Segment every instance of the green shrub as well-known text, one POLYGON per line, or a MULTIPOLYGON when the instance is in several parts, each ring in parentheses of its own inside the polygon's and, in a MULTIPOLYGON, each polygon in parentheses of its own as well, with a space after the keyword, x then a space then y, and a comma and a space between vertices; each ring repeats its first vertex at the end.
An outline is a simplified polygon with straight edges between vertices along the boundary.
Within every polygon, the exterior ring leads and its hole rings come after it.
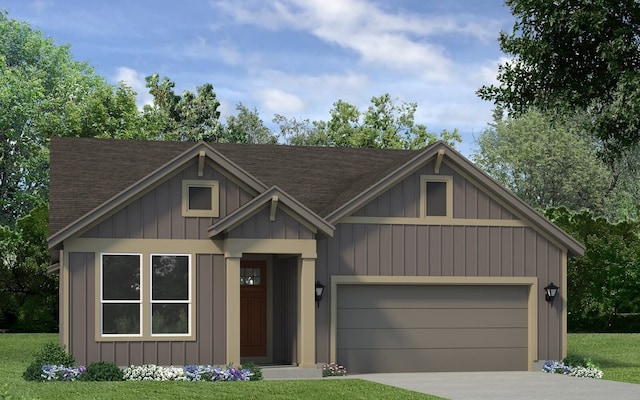
POLYGON ((37 380, 42 380, 41 375, 43 365, 62 365, 66 367, 72 367, 75 363, 75 359, 72 354, 68 353, 64 350, 64 347, 56 343, 51 342, 45 344, 42 349, 34 354, 34 360, 23 373, 23 378, 28 381, 37 380))
POLYGON ((249 369, 252 374, 249 380, 252 381, 258 381, 263 379, 263 376, 260 367, 254 363, 250 362, 241 365, 242 370, 243 369, 249 369))
POLYGON ((563 363, 570 366, 575 367, 593 367, 597 368, 598 366, 591 360, 582 356, 577 355, 573 354, 569 354, 563 359, 563 363))
POLYGON ((86 367, 86 371, 80 376, 80 380, 87 381, 123 381, 123 371, 119 367, 112 363, 106 362, 96 362, 91 364, 86 367))

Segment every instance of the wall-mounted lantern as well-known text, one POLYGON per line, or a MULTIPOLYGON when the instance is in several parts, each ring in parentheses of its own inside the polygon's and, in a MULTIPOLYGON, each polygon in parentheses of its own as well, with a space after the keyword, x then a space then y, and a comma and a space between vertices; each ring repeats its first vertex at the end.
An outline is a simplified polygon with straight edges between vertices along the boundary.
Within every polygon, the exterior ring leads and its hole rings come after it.
POLYGON ((559 287, 555 285, 554 285, 552 281, 549 285, 544 288, 545 292, 545 300, 552 303, 557 294, 559 287))
POLYGON ((319 308, 319 304, 322 299, 324 293, 325 287, 325 285, 321 284, 318 280, 315 285, 315 300, 318 308, 319 308))

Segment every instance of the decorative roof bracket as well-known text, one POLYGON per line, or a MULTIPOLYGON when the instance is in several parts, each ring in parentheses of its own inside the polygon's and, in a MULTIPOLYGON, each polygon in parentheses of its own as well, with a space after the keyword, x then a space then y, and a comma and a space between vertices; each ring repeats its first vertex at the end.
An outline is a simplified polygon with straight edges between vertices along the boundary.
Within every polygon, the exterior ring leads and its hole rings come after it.
POLYGON ((445 151, 444 149, 439 149, 441 150, 438 150, 436 162, 434 169, 434 173, 437 174, 441 173, 440 172, 440 169, 445 151))
POLYGON ((277 195, 273 195, 272 198, 270 212, 270 221, 273 222, 275 221, 276 212, 279 199, 277 195))

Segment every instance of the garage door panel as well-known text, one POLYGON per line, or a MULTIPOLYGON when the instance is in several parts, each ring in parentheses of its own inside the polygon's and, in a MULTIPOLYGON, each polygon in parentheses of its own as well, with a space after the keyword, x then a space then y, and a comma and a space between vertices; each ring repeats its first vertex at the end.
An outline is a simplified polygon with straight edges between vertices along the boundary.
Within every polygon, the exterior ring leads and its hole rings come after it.
POLYGON ((502 328, 478 329, 371 329, 367 330, 357 329, 340 329, 338 333, 340 341, 338 350, 347 349, 435 349, 460 348, 476 348, 480 347, 497 348, 509 348, 522 347, 523 343, 527 343, 527 327, 506 329, 502 328))
POLYGON ((467 328, 471 327, 482 328, 490 328, 499 327, 510 328, 527 327, 526 309, 430 309, 426 309, 339 309, 338 314, 338 327, 343 328, 377 329, 384 328, 467 328))
POLYGON ((348 290, 338 291, 338 301, 339 307, 346 304, 353 308, 423 308, 426 301, 433 308, 527 308, 528 293, 523 287, 495 285, 481 286, 425 285, 407 285, 385 286, 385 296, 379 296, 380 287, 376 285, 351 285, 348 290), (470 298, 474 299, 472 303, 468 302, 470 298))
POLYGON ((338 352, 338 363, 346 366, 347 370, 351 373, 398 372, 426 372, 481 371, 527 370, 527 348, 503 348, 501 349, 419 349, 359 350, 342 350, 338 352))
POLYGON ((336 361, 355 373, 375 372, 528 370, 529 321, 528 314, 529 287, 525 285, 504 286, 500 285, 387 285, 364 284, 357 285, 338 285, 336 361))

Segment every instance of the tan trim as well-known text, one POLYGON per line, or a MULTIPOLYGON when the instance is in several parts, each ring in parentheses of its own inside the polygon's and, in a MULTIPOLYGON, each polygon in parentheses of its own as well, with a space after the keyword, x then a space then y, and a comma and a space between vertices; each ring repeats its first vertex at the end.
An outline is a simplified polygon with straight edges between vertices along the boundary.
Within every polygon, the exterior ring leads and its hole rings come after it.
POLYGON ((270 221, 273 222, 276 220, 276 214, 278 202, 279 199, 277 195, 273 195, 272 198, 271 202, 270 215, 270 221))
POLYGON ((64 246, 66 252, 83 252, 106 253, 110 252, 115 253, 121 252, 126 253, 158 253, 162 252, 166 253, 217 254, 224 254, 222 241, 206 239, 202 240, 156 239, 116 239, 110 238, 106 239, 94 238, 76 238, 65 241, 64 246))
POLYGON ((417 171, 433 157, 437 152, 439 145, 438 143, 427 147, 421 152, 400 167, 383 177, 376 183, 342 205, 328 215, 325 219, 330 223, 335 223, 354 212, 382 193, 389 189, 394 185, 417 171))
POLYGON ((316 334, 315 325, 315 258, 299 258, 299 264, 298 271, 299 281, 297 293, 298 302, 297 335, 297 346, 298 366, 302 368, 316 368, 316 359, 315 348, 316 344, 315 335, 316 334))
POLYGON ((193 341, 197 340, 196 331, 196 311, 197 307, 196 288, 196 253, 158 251, 152 252, 138 252, 95 252, 95 269, 96 273, 95 286, 95 309, 94 334, 96 342, 167 341, 193 341), (140 278, 142 291, 140 303, 141 309, 141 335, 103 335, 101 331, 102 309, 101 281, 102 277, 101 269, 102 257, 106 254, 122 254, 141 255, 141 267, 140 278), (189 287, 191 299, 189 303, 190 319, 189 333, 172 335, 166 334, 151 334, 151 259, 152 255, 166 255, 189 256, 189 287))
POLYGON ((317 258, 316 251, 316 239, 226 239, 224 242, 226 257, 242 257, 242 254, 250 253, 259 254, 299 254, 304 258, 317 258))
POLYGON ((198 177, 202 177, 204 173, 205 157, 206 154, 204 150, 202 150, 199 152, 198 163, 198 177))
POLYGON ((381 217, 351 216, 343 219, 338 223, 361 224, 399 225, 440 225, 463 226, 491 226, 514 227, 526 227, 530 226, 527 222, 520 220, 481 219, 470 219, 454 218, 438 217, 416 218, 394 217, 381 217))
POLYGON ((461 277, 403 276, 389 276, 333 275, 331 279, 331 298, 330 345, 330 362, 336 362, 337 316, 337 296, 338 286, 344 284, 409 285, 516 285, 529 286, 528 303, 528 369, 533 371, 533 362, 537 360, 537 334, 538 326, 537 322, 538 314, 537 308, 538 294, 538 277, 461 277))
POLYGON ((59 306, 61 311, 61 319, 60 323, 61 339, 62 344, 68 352, 71 352, 70 345, 70 333, 71 329, 70 322, 70 282, 69 259, 68 251, 60 250, 60 261, 61 265, 59 278, 60 286, 59 290, 60 294, 59 306))
POLYGON ((453 176, 429 175, 420 175, 420 212, 419 216, 423 218, 430 218, 428 219, 438 218, 453 219, 453 176), (446 182, 446 217, 439 217, 427 216, 427 199, 426 192, 428 182, 446 182))
POLYGON ((278 196, 278 201, 277 206, 307 228, 314 233, 319 231, 328 236, 333 236, 334 227, 322 218, 277 187, 273 186, 250 201, 243 206, 220 220, 215 224, 208 228, 209 237, 215 237, 223 232, 231 230, 240 225, 248 219, 269 205, 273 206, 273 200, 274 196, 278 196))
POLYGON ((438 151, 437 156, 434 168, 434 174, 438 175, 440 173, 440 169, 444 155, 445 155, 445 149, 441 149, 439 150, 438 151))
POLYGON ((187 217, 212 217, 217 218, 219 215, 219 182, 216 180, 182 180, 182 216, 187 217), (189 187, 203 187, 211 189, 211 210, 189 209, 189 187))
POLYGON ((225 257, 226 271, 226 362, 227 364, 232 363, 238 366, 241 362, 240 351, 240 265, 241 257, 225 257))
POLYGON ((261 182, 204 142, 200 142, 165 164, 137 182, 94 209, 52 235, 48 239, 48 244, 50 249, 54 248, 67 239, 77 234, 93 224, 103 220, 108 215, 117 211, 122 208, 132 199, 145 193, 158 185, 167 178, 186 168, 194 162, 194 157, 199 157, 199 152, 204 151, 209 159, 222 169, 221 173, 225 175, 229 174, 235 178, 240 180, 248 187, 259 193, 265 190, 266 186, 261 182))
POLYGON ((49 274, 59 273, 60 267, 60 262, 56 262, 58 263, 51 264, 46 270, 46 273, 49 274))
POLYGON ((529 221, 528 225, 532 227, 559 248, 571 251, 572 255, 583 255, 585 250, 583 245, 550 221, 522 200, 506 189, 478 168, 467 159, 453 150, 447 154, 454 162, 446 162, 447 166, 451 168, 465 179, 471 182, 476 186, 486 188, 483 192, 497 203, 522 220, 529 221))
POLYGON ((563 250, 562 254, 561 265, 561 271, 560 298, 562 301, 563 307, 561 323, 561 356, 563 360, 567 356, 568 348, 567 340, 568 322, 567 323, 568 315, 568 308, 567 295, 568 291, 567 274, 567 252, 563 250))

